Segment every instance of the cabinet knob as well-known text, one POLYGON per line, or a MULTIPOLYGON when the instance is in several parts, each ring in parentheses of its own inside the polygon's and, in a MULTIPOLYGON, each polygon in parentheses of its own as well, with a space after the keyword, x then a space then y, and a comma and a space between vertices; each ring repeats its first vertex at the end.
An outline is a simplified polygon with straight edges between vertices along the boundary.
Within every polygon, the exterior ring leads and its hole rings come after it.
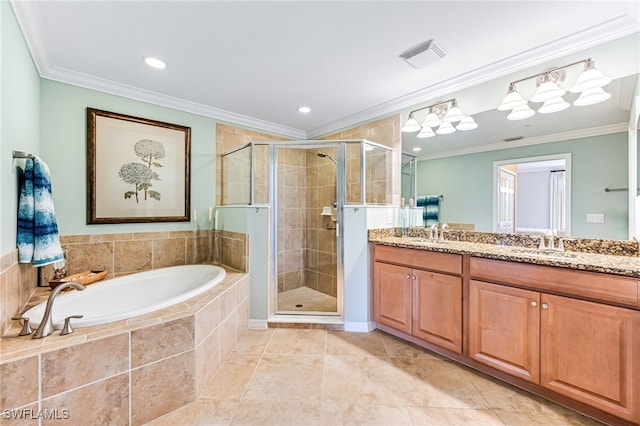
POLYGON ((532 307, 535 307, 539 304, 535 301, 531 301, 530 303, 532 307))
POLYGON ((413 275, 412 278, 414 280, 418 279, 417 278, 417 276, 413 275))
POLYGON ((409 274, 407 274, 406 277, 406 279, 411 279, 411 275, 409 274))
POLYGON ((550 306, 546 303, 543 303, 542 306, 543 309, 548 309, 549 307, 550 306))

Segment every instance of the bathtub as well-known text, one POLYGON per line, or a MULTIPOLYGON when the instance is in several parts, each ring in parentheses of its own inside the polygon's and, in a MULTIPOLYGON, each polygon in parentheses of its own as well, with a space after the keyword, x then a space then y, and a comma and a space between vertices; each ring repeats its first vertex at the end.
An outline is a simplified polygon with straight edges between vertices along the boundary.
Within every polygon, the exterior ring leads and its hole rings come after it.
MULTIPOLYGON (((83 327, 108 323, 148 313, 179 303, 210 289, 223 280, 226 274, 225 270, 220 267, 211 265, 184 265, 151 270, 111 279, 89 285, 82 291, 75 290, 58 294, 53 304, 52 313, 54 328, 61 329, 65 318, 74 315, 83 315, 83 318, 71 320, 73 327, 83 327)), ((46 301, 26 311, 23 316, 30 318, 34 325, 38 326, 44 313, 46 301)))

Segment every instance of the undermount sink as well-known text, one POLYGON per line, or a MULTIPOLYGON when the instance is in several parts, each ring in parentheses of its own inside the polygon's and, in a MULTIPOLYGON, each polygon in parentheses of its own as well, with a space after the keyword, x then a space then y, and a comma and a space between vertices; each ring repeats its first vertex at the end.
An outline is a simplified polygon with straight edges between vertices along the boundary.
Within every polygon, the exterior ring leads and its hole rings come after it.
POLYGON ((520 254, 525 254, 531 256, 549 257, 570 258, 576 258, 577 254, 572 252, 558 251, 546 251, 537 249, 525 248, 510 247, 510 251, 520 254))

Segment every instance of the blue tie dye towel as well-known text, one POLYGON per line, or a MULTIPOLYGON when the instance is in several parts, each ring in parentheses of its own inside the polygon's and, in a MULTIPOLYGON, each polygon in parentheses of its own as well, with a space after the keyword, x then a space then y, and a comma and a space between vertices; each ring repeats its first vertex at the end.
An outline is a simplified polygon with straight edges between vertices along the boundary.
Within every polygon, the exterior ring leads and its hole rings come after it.
POLYGON ((423 207, 423 221, 425 227, 430 227, 431 225, 438 224, 439 220, 440 196, 418 196, 415 204, 419 207, 423 207))
POLYGON ((43 266, 63 259, 63 253, 60 243, 51 190, 50 174, 47 165, 38 158, 26 159, 24 177, 21 189, 18 206, 18 226, 17 235, 18 259, 20 263, 31 263, 35 266, 43 266))

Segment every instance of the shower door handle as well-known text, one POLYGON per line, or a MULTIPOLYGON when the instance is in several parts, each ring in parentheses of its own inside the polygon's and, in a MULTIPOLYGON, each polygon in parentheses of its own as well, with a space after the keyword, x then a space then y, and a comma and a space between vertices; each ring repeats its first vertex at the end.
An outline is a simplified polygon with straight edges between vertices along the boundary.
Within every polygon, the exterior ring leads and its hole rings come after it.
POLYGON ((336 236, 338 239, 340 232, 340 223, 336 222, 336 236))

